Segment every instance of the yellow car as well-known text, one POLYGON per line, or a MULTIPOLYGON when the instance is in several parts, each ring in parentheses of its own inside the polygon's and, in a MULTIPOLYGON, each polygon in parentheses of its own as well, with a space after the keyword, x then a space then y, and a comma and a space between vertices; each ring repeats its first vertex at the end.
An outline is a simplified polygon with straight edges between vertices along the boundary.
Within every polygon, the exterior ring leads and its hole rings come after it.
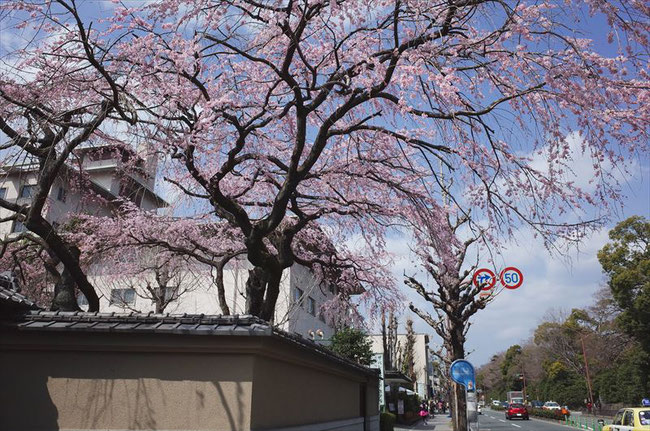
POLYGON ((650 431, 650 407, 640 407, 636 408, 625 408, 618 411, 612 423, 603 427, 602 431, 650 431))

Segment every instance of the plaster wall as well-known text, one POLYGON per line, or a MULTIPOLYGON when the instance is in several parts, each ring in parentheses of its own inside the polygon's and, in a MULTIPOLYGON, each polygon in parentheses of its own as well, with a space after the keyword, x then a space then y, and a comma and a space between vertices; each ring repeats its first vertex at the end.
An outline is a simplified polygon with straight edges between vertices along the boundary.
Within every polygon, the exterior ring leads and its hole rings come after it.
POLYGON ((2 364, 11 364, 11 369, 2 366, 0 373, 4 388, 0 397, 0 428, 8 430, 61 430, 122 429, 145 430, 162 429, 171 430, 245 430, 250 428, 252 357, 241 355, 214 355, 178 353, 146 353, 42 351, 37 353, 28 351, 1 351, 0 356, 2 364))

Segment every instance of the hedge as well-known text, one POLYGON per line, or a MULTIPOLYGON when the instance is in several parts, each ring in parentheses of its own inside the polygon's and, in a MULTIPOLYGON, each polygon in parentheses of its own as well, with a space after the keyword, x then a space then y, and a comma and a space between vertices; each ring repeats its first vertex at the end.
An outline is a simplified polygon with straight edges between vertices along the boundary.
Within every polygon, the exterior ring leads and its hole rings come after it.
POLYGON ((381 412, 380 415, 380 431, 393 431, 394 429, 394 425, 396 421, 396 415, 393 414, 389 412, 381 412))

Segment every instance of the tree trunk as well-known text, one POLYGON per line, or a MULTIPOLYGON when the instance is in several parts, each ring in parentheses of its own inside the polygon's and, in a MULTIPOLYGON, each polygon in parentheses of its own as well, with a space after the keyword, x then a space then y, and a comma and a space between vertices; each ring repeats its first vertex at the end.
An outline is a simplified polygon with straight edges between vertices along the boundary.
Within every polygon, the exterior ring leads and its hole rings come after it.
POLYGON ((257 266, 249 270, 248 277, 246 284, 246 302, 245 306, 246 310, 246 314, 250 314, 254 316, 261 317, 264 300, 264 295, 266 288, 267 280, 267 276, 262 268, 257 266))
POLYGON ((272 323, 274 318, 274 314, 275 308, 279 294, 279 290, 282 274, 282 270, 272 272, 268 277, 267 284, 266 293, 262 310, 261 318, 267 321, 272 323))
POLYGON ((226 297, 225 293, 224 274, 224 268, 227 261, 225 259, 220 262, 216 268, 216 277, 215 281, 217 289, 219 306, 223 315, 230 315, 230 310, 228 306, 226 297))
POLYGON ((79 258, 80 252, 76 247, 70 246, 55 232, 50 223, 40 216, 37 218, 32 218, 25 221, 25 226, 45 241, 47 245, 63 264, 65 268, 64 272, 68 271, 70 279, 73 280, 79 290, 83 293, 89 303, 88 312, 99 312, 99 298, 94 288, 90 283, 80 265, 79 258))
MULTIPOLYGON (((455 411, 453 415, 454 431, 468 431, 466 390, 461 384, 453 384, 453 389, 455 402, 454 403, 455 411)), ((450 319, 449 338, 449 342, 451 357, 451 362, 460 359, 464 359, 464 344, 465 338, 463 334, 464 326, 462 322, 455 322, 450 319)))
POLYGON ((54 311, 81 311, 76 298, 75 291, 75 283, 68 269, 65 268, 61 276, 55 285, 54 292, 54 297, 52 301, 51 310, 54 311))

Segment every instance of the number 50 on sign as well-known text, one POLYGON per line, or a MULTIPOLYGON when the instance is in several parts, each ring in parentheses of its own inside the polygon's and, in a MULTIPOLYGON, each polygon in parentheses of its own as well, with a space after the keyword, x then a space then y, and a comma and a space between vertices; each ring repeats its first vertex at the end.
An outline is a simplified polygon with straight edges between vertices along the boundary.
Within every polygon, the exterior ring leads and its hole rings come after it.
POLYGON ((522 285, 523 281, 523 275, 521 271, 515 267, 507 267, 501 271, 500 275, 500 279, 501 283, 505 288, 512 289, 516 289, 522 285))

